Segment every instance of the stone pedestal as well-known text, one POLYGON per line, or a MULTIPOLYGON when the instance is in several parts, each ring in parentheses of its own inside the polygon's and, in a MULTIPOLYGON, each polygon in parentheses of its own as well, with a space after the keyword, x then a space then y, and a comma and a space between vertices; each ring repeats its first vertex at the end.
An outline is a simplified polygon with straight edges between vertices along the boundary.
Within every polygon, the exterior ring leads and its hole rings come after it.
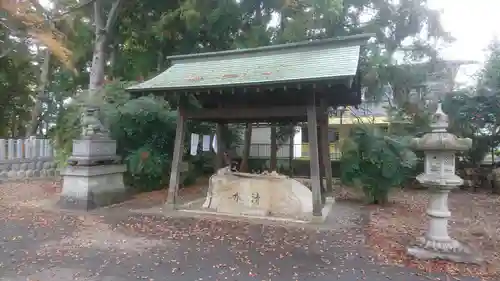
POLYGON ((429 177, 425 173, 416 178, 424 186, 429 188, 430 196, 427 212, 429 220, 427 231, 423 237, 418 238, 415 244, 408 247, 408 254, 420 259, 443 259, 457 262, 476 263, 481 261, 478 255, 466 245, 450 237, 448 231, 448 221, 451 216, 451 213, 448 208, 448 196, 450 191, 460 185, 463 181, 457 175, 452 175, 447 179, 429 177))
POLYGON ((464 181, 455 174, 455 152, 467 150, 471 147, 472 143, 471 139, 461 139, 447 132, 448 122, 448 118, 444 113, 439 105, 435 114, 433 115, 432 132, 426 134, 421 138, 417 138, 413 140, 413 144, 416 149, 424 151, 425 155, 424 172, 416 178, 423 186, 428 187, 431 196, 428 203, 427 213, 429 220, 428 229, 424 236, 418 239, 415 244, 408 247, 408 254, 420 259, 443 259, 458 262, 467 262, 476 263, 481 261, 478 255, 472 251, 469 247, 450 237, 448 231, 448 219, 452 216, 448 208, 448 195, 451 190, 461 185, 464 181))
POLYGON ((103 138, 91 138, 75 140, 73 142, 73 151, 72 155, 68 160, 68 164, 75 166, 89 166, 107 164, 115 164, 120 162, 120 157, 116 155, 116 141, 107 138, 101 137, 103 138))
POLYGON ((112 164, 114 165, 84 166, 69 166, 61 173, 63 177, 63 186, 60 201, 61 207, 73 209, 88 210, 103 206, 122 202, 125 198, 126 192, 123 181, 123 174, 126 170, 126 165, 112 164))
POLYGON ((123 180, 123 174, 126 170, 126 166, 119 163, 120 159, 116 154, 116 142, 106 137, 99 136, 97 137, 87 137, 73 142, 73 154, 68 160, 69 166, 64 169, 61 173, 63 177, 63 184, 62 193, 59 201, 59 205, 64 208, 88 210, 124 201, 126 195, 126 191, 123 180))
POLYGON ((224 214, 259 216, 268 216, 302 220, 308 221, 312 219, 313 212, 312 199, 312 193, 306 186, 295 180, 285 176, 276 173, 266 174, 254 174, 233 172, 227 167, 221 169, 214 175, 210 179, 209 188, 205 202, 203 207, 216 212, 224 214))

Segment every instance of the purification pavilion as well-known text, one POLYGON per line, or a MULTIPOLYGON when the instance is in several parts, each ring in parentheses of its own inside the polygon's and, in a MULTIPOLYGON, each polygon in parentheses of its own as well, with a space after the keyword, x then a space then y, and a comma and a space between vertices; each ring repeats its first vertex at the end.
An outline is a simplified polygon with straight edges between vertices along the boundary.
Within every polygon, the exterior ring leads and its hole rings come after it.
POLYGON ((332 175, 327 132, 328 128, 328 107, 355 106, 361 104, 361 74, 359 67, 361 47, 372 37, 371 33, 344 37, 237 50, 173 56, 167 58, 171 61, 171 66, 162 73, 149 80, 128 88, 133 95, 147 95, 152 94, 163 97, 177 106, 178 117, 167 204, 175 208, 179 184, 180 164, 182 160, 186 120, 191 119, 215 122, 217 126, 218 163, 222 163, 222 154, 225 150, 220 134, 224 126, 229 123, 266 122, 307 122, 308 130, 312 196, 314 216, 321 216, 324 200, 321 177, 326 177, 326 191, 332 191, 332 175))

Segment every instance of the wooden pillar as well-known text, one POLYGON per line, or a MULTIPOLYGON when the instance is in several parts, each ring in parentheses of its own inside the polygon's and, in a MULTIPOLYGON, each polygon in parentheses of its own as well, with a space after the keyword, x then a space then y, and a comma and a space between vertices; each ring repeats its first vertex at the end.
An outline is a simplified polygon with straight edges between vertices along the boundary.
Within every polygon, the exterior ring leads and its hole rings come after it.
MULTIPOLYGON (((324 163, 324 155, 326 152, 322 144, 322 137, 320 127, 319 125, 316 129, 316 131, 318 138, 318 161, 320 165, 320 182, 321 200, 322 204, 325 204, 326 200, 325 193, 325 187, 324 180, 323 180, 325 176, 324 163)), ((320 124, 321 120, 318 120, 318 124, 320 124)))
POLYGON ((277 137, 277 126, 273 124, 271 125, 270 140, 270 157, 269 168, 269 172, 277 171, 277 154, 278 150, 277 137))
POLYGON ((316 106, 315 101, 315 92, 312 95, 312 102, 308 105, 307 110, 307 122, 308 130, 309 146, 310 168, 311 186, 312 190, 313 204, 313 216, 322 216, 322 210, 320 178, 320 170, 318 150, 317 120, 316 106))
POLYGON ((175 208, 178 193, 180 177, 180 167, 182 162, 183 152, 183 146, 185 131, 185 127, 186 123, 185 120, 184 111, 181 107, 177 111, 176 133, 175 138, 173 156, 172 160, 170 177, 167 201, 167 205, 173 209, 175 208))
POLYGON ((224 142, 223 133, 225 125, 224 123, 217 123, 216 128, 216 138, 217 146, 216 144, 217 149, 215 161, 215 171, 216 171, 225 166, 224 155, 225 150, 226 150, 224 142))
POLYGON ((326 193, 331 195, 333 191, 332 174, 332 170, 330 154, 330 146, 328 138, 328 117, 325 113, 325 116, 321 118, 319 123, 320 131, 320 144, 322 148, 321 150, 323 155, 322 160, 322 164, 325 175, 326 183, 326 188, 325 186, 326 193))
POLYGON ((294 130, 290 137, 289 144, 289 177, 293 177, 293 173, 294 173, 293 169, 294 151, 295 151, 294 146, 295 128, 294 126, 294 130))

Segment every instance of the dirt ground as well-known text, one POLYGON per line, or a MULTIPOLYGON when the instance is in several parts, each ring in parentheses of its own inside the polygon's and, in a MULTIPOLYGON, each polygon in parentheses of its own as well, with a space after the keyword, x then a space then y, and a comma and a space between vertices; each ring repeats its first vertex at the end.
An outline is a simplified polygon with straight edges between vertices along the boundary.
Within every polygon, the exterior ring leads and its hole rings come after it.
MULTIPOLYGON (((130 200, 116 205, 124 208, 135 209, 144 209, 163 204, 166 200, 168 195, 168 190, 169 189, 165 188, 160 190, 150 192, 140 193, 134 196, 130 200)), ((201 198, 205 198, 208 187, 208 178, 200 178, 195 184, 185 187, 181 188, 179 191, 179 199, 178 197, 179 204, 183 204, 201 198)))
MULTIPOLYGON (((449 197, 449 206, 452 216, 449 223, 449 227, 451 236, 479 251, 486 263, 479 266, 459 264, 441 261, 430 261, 426 262, 413 260, 406 255, 406 246, 420 236, 425 233, 427 220, 425 212, 429 196, 427 191, 409 189, 396 191, 391 195, 390 202, 387 206, 367 206, 371 214, 369 223, 366 229, 369 245, 381 261, 391 264, 417 268, 429 272, 444 272, 456 275, 462 275, 477 276, 494 280, 500 280, 500 196, 486 193, 457 190, 451 193, 449 197)), ((339 191, 338 197, 344 200, 358 201, 363 197, 357 192, 344 188, 339 191)))
MULTIPOLYGON (((164 215, 145 215, 132 211, 163 204, 167 195, 165 190, 141 194, 124 203, 86 213, 43 208, 43 203, 57 198, 61 188, 58 182, 36 181, 32 182, 6 183, 0 185, 0 220, 4 226, 0 230, 0 281, 48 280, 55 281, 79 280, 96 281, 166 280, 190 281, 195 280, 232 280, 237 281, 276 280, 341 281, 364 280, 376 281, 387 280, 421 281, 428 280, 480 280, 476 277, 491 277, 483 267, 467 267, 441 262, 417 263, 404 256, 406 242, 422 234, 426 196, 424 191, 399 192, 393 195, 393 204, 384 208, 369 207, 372 212, 369 224, 339 224, 334 229, 322 230, 309 227, 297 227, 212 218, 179 217, 164 215)), ((488 269, 493 270, 498 259, 495 233, 499 227, 492 224, 492 213, 498 213, 498 209, 487 209, 496 202, 488 195, 453 194, 450 202, 456 215, 452 227, 452 235, 464 235, 471 241, 478 242, 490 260, 488 269), (475 230, 465 231, 465 226, 475 230)), ((188 201, 204 195, 206 183, 201 182, 194 186, 181 190, 181 200, 188 201)), ((337 208, 349 201, 357 201, 358 195, 339 190, 337 208)), ((363 208, 359 203, 349 204, 361 213, 363 208)))

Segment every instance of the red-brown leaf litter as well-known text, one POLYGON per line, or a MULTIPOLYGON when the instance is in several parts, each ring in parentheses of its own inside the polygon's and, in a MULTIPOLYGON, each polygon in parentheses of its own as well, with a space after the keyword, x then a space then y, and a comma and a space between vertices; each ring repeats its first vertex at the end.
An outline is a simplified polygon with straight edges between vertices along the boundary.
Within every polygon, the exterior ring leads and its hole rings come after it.
MULTIPOLYGON (((406 247, 418 237, 425 233, 427 220, 425 212, 428 200, 428 192, 424 190, 407 189, 394 192, 391 197, 390 202, 387 206, 369 206, 365 207, 370 211, 369 220, 365 230, 367 234, 367 243, 376 255, 380 261, 390 264, 415 268, 428 272, 440 272, 449 274, 453 276, 468 276, 479 277, 485 280, 500 280, 500 221, 497 217, 500 213, 500 196, 481 192, 476 193, 458 190, 451 193, 449 199, 449 207, 452 213, 452 217, 449 223, 450 235, 460 241, 464 242, 480 252, 485 261, 483 265, 474 265, 457 263, 439 260, 427 261, 416 260, 406 255, 406 247)), ((345 189, 340 192, 339 197, 348 200, 358 200, 362 197, 358 193, 345 189)))

